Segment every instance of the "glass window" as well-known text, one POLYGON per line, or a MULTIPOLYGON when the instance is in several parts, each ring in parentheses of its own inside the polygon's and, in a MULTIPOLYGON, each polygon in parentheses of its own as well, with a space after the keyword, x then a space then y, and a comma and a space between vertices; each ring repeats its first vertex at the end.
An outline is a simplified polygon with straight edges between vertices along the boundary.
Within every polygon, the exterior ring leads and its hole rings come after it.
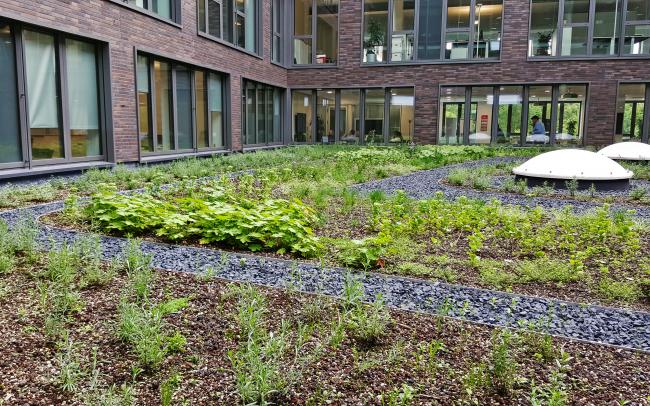
POLYGON ((265 144, 267 141, 267 123, 266 116, 267 112, 266 105, 266 92, 264 86, 258 86, 256 90, 257 92, 257 106, 256 115, 257 123, 256 140, 256 144, 265 144))
POLYGON ((617 103, 616 141, 641 141, 643 137, 643 125, 645 109, 645 104, 646 84, 619 84, 617 103))
POLYGON ((271 48, 272 61, 278 63, 282 62, 282 35, 283 31, 282 27, 283 5, 283 0, 273 0, 272 5, 272 28, 271 33, 272 37, 271 48))
POLYGON ((469 144, 491 144, 492 135, 492 117, 493 97, 494 91, 493 87, 471 87, 471 104, 470 125, 469 144))
POLYGON ((191 74, 190 70, 183 66, 176 66, 176 110, 178 137, 178 149, 184 150, 193 148, 193 128, 192 93, 191 74))
POLYGON ((499 98, 498 121, 496 140, 497 144, 509 144, 516 145, 520 143, 523 106, 523 86, 503 86, 499 88, 499 98))
POLYGON ((391 90, 390 105, 389 128, 389 143, 402 143, 412 141, 414 124, 414 107, 415 101, 413 88, 395 88, 391 90))
POLYGON ((420 0, 418 35, 418 59, 425 60, 431 60, 440 59, 441 55, 441 35, 442 7, 442 1, 438 0, 420 0))
POLYGON ((211 146, 210 138, 208 135, 208 125, 206 112, 208 111, 207 102, 207 94, 206 73, 202 71, 195 71, 195 93, 196 115, 196 122, 197 142, 198 148, 207 148, 211 146))
POLYGON ((155 132, 156 131, 157 150, 162 151, 169 151, 175 149, 172 106, 171 70, 171 66, 169 63, 156 60, 154 63, 154 88, 155 90, 154 99, 156 118, 155 132))
POLYGON ((221 13, 222 11, 220 2, 213 0, 207 0, 207 33, 213 36, 220 38, 221 36, 221 13))
POLYGON ((245 121, 246 125, 245 132, 245 143, 251 145, 255 145, 257 138, 257 110, 258 106, 257 99, 257 91, 253 83, 247 83, 245 99, 246 100, 245 113, 246 118, 245 121))
POLYGON ((364 48, 364 62, 370 63, 383 62, 387 61, 387 56, 388 46, 387 42, 388 30, 388 22, 389 0, 364 0, 364 34, 363 38, 364 48))
POLYGON ((0 163, 18 162, 22 160, 21 133, 19 120, 18 97, 18 87, 16 69, 16 62, 14 46, 13 31, 9 25, 0 24, 0 79, 0 100, 3 100, 0 110, 0 123, 2 123, 2 128, 0 131, 0 163))
POLYGON ((29 122, 32 144, 32 157, 36 160, 56 158, 64 158, 63 134, 60 119, 60 96, 57 84, 57 60, 54 36, 40 32, 30 31, 24 31, 26 84, 28 96, 29 122))
POLYGON ((627 0, 627 12, 626 21, 650 21, 650 3, 646 0, 627 0))
POLYGON ((624 53, 631 55, 650 55, 650 25, 631 25, 633 26, 626 26, 624 48, 624 53))
POLYGON ((273 91, 273 143, 280 143, 283 141, 282 118, 282 93, 280 89, 275 88, 273 91))
POLYGON ((223 106, 224 88, 223 80, 222 76, 211 72, 208 76, 209 78, 208 87, 210 142, 210 147, 215 148, 221 148, 225 147, 224 122, 223 106))
POLYGON ((446 36, 445 55, 445 59, 467 59, 469 55, 469 32, 448 32, 446 36))
POLYGON ((370 144, 375 143, 384 143, 384 119, 385 91, 382 89, 371 89, 366 91, 365 104, 365 118, 364 122, 365 136, 365 142, 370 144))
POLYGON ((139 120, 139 130, 141 150, 149 152, 153 152, 154 148, 153 139, 153 134, 150 128, 151 113, 150 96, 150 88, 149 57, 142 55, 138 55, 137 60, 137 82, 138 98, 139 120))
POLYGON ((469 30, 470 24, 470 12, 471 0, 448 0, 447 5, 447 30, 469 30))
POLYGON ((172 20, 174 16, 173 13, 173 9, 174 5, 173 0, 128 0, 124 2, 129 4, 152 12, 164 18, 172 20))
POLYGON ((597 55, 617 55, 619 52, 620 12, 622 5, 622 0, 595 0, 595 16, 592 46, 592 54, 597 55))
POLYGON ((501 40, 502 18, 503 11, 502 0, 482 0, 476 5, 475 12, 475 25, 476 30, 474 36, 474 58, 498 58, 500 54, 501 40))
POLYGON ((298 65, 311 64, 312 58, 312 45, 311 38, 294 38, 294 64, 298 65))
POLYGON ((278 143, 282 141, 282 131, 281 118, 282 104, 281 90, 275 87, 254 82, 247 81, 245 84, 245 104, 244 108, 245 138, 245 144, 250 145, 268 145, 274 143, 278 143))
POLYGON ((552 86, 529 86, 528 109, 528 133, 525 141, 530 144, 548 144, 550 141, 550 137, 552 106, 552 86))
POLYGON ((293 142, 298 143, 310 143, 313 141, 312 136, 313 112, 312 97, 312 90, 294 90, 292 93, 292 110, 293 142))
POLYGON ((558 24, 559 0, 532 0, 531 17, 529 41, 529 56, 555 56, 557 51, 557 30, 558 24))
POLYGON ((584 123, 584 115, 586 96, 586 85, 559 85, 557 112, 557 118, 555 139, 557 144, 578 144, 582 138, 584 123))
POLYGON ((78 157, 97 156, 102 154, 102 150, 99 117, 98 74, 97 69, 96 46, 91 43, 70 39, 66 39, 66 72, 68 88, 68 98, 69 120, 72 157, 78 157))
POLYGON ((335 131, 336 114, 335 107, 335 94, 334 90, 317 90, 317 124, 316 143, 332 143, 336 140, 334 135, 335 131))
POLYGON ((587 55, 588 30, 588 26, 564 26, 562 33, 562 48, 561 55, 565 56, 587 55))
POLYGON ((339 122, 340 120, 339 135, 340 142, 355 144, 359 144, 360 124, 360 117, 359 113, 360 109, 360 90, 346 90, 340 90, 340 97, 341 101, 339 122))
POLYGON ((312 32, 312 8, 313 0, 294 0, 294 35, 299 36, 311 36, 312 32))
POLYGON ((465 131, 465 87, 443 87, 439 96, 441 101, 440 116, 439 144, 450 145, 456 145, 463 144, 463 140, 465 131))
POLYGON ((199 31, 231 43, 250 52, 258 52, 257 30, 258 2, 253 0, 198 0, 198 5, 199 31))
POLYGON ((333 64, 337 62, 338 54, 338 22, 339 4, 338 0, 316 0, 317 10, 316 55, 316 63, 321 64, 333 64))

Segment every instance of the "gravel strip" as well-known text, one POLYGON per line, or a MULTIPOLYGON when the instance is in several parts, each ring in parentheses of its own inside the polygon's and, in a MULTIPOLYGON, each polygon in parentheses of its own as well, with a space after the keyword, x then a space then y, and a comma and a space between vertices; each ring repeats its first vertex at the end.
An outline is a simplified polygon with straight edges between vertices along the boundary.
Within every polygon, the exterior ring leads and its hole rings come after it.
MULTIPOLYGON (((462 196, 475 199, 486 200, 498 200, 507 205, 514 205, 531 207, 540 206, 547 209, 561 209, 567 206, 572 206, 575 212, 584 212, 602 206, 602 203, 568 200, 546 197, 529 197, 521 195, 497 192, 481 191, 447 185, 441 181, 446 178, 451 170, 461 168, 466 168, 470 169, 492 164, 518 162, 522 160, 518 158, 493 158, 448 166, 424 171, 415 172, 407 175, 388 178, 356 185, 350 188, 365 194, 378 189, 392 195, 398 191, 403 191, 412 198, 421 199, 430 198, 441 192, 447 199, 455 199, 462 196)), ((634 210, 637 218, 650 220, 650 206, 618 204, 614 203, 610 206, 615 210, 634 210)), ((641 181, 634 181, 632 187, 647 186, 649 182, 641 181)))
MULTIPOLYGON (((227 280, 250 282, 255 284, 283 288, 291 288, 304 292, 340 296, 346 276, 352 274, 363 282, 369 300, 381 293, 387 305, 398 309, 428 313, 436 313, 475 322, 498 326, 519 327, 523 323, 537 323, 546 321, 547 331, 552 335, 613 345, 650 352, 650 313, 579 304, 550 299, 531 297, 421 280, 371 273, 361 273, 339 268, 321 268, 317 265, 285 261, 248 255, 227 253, 213 249, 142 242, 143 251, 153 256, 153 266, 173 271, 196 273, 212 266, 216 275, 227 280)), ((58 202, 0 213, 0 217, 12 225, 21 217, 37 217, 62 209, 63 203, 58 202)), ((51 242, 57 245, 77 239, 83 233, 58 229, 39 223, 39 242, 47 248, 51 242)), ((102 236, 102 242, 105 258, 110 259, 120 255, 126 243, 125 239, 102 236)))

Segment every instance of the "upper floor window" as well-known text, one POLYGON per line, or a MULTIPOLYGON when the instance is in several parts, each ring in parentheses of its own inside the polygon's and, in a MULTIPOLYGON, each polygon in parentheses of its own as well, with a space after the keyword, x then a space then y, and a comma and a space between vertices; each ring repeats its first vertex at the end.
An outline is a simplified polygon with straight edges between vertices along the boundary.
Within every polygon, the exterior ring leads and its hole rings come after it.
POLYGON ((130 5, 143 9, 156 14, 162 17, 178 23, 180 22, 180 4, 177 4, 177 0, 126 0, 125 2, 130 5))
POLYGON ((627 10, 623 10, 625 0, 532 0, 529 39, 529 57, 554 57, 644 55, 650 55, 650 3, 646 0, 627 0, 627 10))
POLYGON ((283 0, 273 0, 272 5, 271 45, 271 61, 278 63, 282 63, 283 57, 282 50, 283 28, 283 0))
POLYGON ((199 31, 212 37, 217 38, 230 43, 238 47, 254 53, 259 53, 259 32, 260 11, 259 2, 254 0, 198 0, 198 19, 199 31))
POLYGON ((503 6, 500 0, 364 0, 364 32, 363 37, 364 53, 363 60, 367 63, 399 62, 440 60, 479 59, 498 58, 500 54, 503 6))
POLYGON ((294 29, 293 40, 293 65, 321 64, 336 64, 338 55, 338 22, 339 0, 294 0, 293 9, 294 13, 293 24, 294 29))

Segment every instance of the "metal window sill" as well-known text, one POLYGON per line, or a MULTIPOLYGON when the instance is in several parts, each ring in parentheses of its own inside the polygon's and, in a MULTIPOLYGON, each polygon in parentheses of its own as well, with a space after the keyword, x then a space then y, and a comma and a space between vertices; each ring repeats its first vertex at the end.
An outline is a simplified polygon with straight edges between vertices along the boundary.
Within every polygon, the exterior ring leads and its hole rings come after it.
POLYGON ((51 175, 67 173, 82 172, 91 169, 97 169, 110 168, 116 165, 115 163, 104 161, 93 161, 91 162, 83 162, 59 164, 50 165, 34 166, 31 168, 17 168, 0 170, 0 179, 17 179, 31 177, 43 177, 51 175))
POLYGON ((226 155, 232 152, 229 150, 210 150, 206 151, 200 151, 196 152, 180 153, 160 155, 143 155, 139 162, 142 163, 155 163, 160 162, 171 161, 185 158, 200 157, 204 157, 216 155, 226 155))

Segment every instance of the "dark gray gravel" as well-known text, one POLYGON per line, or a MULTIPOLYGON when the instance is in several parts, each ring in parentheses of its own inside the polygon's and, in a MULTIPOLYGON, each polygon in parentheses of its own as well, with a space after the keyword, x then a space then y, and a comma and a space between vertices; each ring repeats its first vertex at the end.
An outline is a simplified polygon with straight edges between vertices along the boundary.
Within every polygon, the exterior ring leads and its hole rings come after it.
MULTIPOLYGON (((390 195, 403 190, 408 196, 418 199, 424 199, 432 197, 441 192, 447 199, 455 199, 462 196, 475 199, 488 200, 496 199, 507 205, 515 205, 531 207, 540 206, 547 209, 560 209, 569 205, 577 212, 583 212, 602 206, 602 204, 575 200, 567 200, 548 197, 529 197, 517 194, 481 191, 447 185, 441 181, 446 178, 452 169, 461 168, 477 168, 488 164, 507 163, 521 161, 517 158, 492 158, 417 172, 402 176, 388 178, 352 186, 351 188, 363 193, 379 190, 383 191, 390 195)), ((650 219, 650 206, 621 204, 611 204, 612 210, 634 210, 637 218, 650 219)), ((632 187, 647 187, 649 182, 639 181, 634 181, 632 187)))
MULTIPOLYGON (((442 314, 475 322, 498 326, 519 327, 523 323, 537 323, 548 319, 548 332, 553 335, 613 345, 650 352, 650 313, 585 305, 554 300, 503 293, 435 282, 368 273, 353 272, 343 269, 321 268, 317 265, 284 261, 247 255, 231 254, 211 249, 143 242, 142 250, 153 255, 153 265, 158 268, 176 271, 198 273, 212 266, 218 277, 233 281, 243 281, 261 285, 283 288, 291 288, 305 292, 340 296, 346 276, 351 275, 363 281, 369 301, 380 293, 389 306, 404 310, 442 314)), ((0 213, 0 217, 12 225, 21 217, 36 217, 62 209, 62 203, 58 202, 0 213)), ((46 247, 72 241, 82 234, 77 232, 57 229, 39 223, 39 242, 46 247)), ((110 259, 121 255, 127 240, 101 236, 105 258, 110 259)))

